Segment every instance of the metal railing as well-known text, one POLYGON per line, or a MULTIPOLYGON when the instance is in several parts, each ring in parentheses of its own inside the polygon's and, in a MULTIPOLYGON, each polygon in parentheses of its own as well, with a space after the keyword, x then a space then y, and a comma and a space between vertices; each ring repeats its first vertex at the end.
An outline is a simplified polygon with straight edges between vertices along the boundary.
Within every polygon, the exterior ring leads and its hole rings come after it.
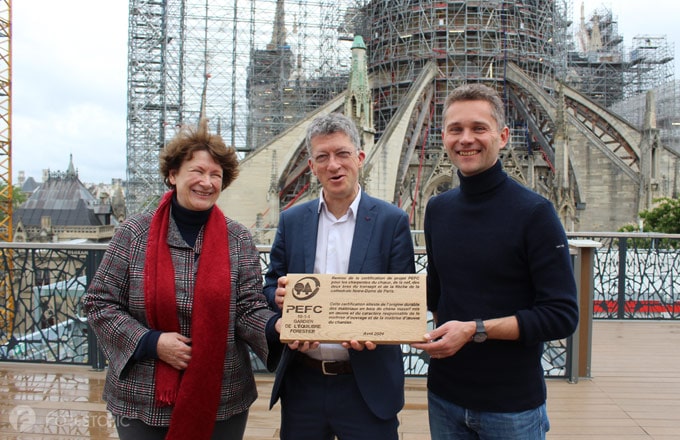
POLYGON ((569 239, 587 239, 599 242, 601 246, 595 251, 593 281, 593 316, 597 318, 618 319, 680 319, 680 234, 640 233, 611 233, 582 232, 568 234, 569 239))
POLYGON ((2 287, 0 301, 0 360, 47 362, 57 362, 94 365, 103 360, 96 347, 96 342, 88 330, 87 322, 82 309, 82 299, 107 247, 107 244, 86 244, 0 243, 0 270, 2 287))
MULTIPOLYGON (((56 362, 91 365, 95 368, 105 368, 105 360, 92 333, 88 328, 81 301, 106 249, 108 244, 21 243, 0 243, 0 280, 3 294, 0 298, 0 361, 56 362)), ((679 319, 680 235, 592 233, 588 234, 570 234, 570 238, 595 240, 603 245, 595 251, 592 275, 593 303, 592 317, 611 319, 679 319)), ((573 374, 570 358, 574 356, 573 340, 550 341, 545 347, 543 361, 546 377, 568 377, 573 374)), ((403 344, 404 370, 408 375, 421 376, 426 374, 429 361, 427 355, 403 344)), ((427 258, 423 246, 417 246, 415 254, 417 273, 425 273, 427 258)), ((269 263, 269 246, 259 246, 263 273, 269 263)), ((264 370, 264 366, 253 356, 255 370, 264 370)), ((431 317, 427 325, 433 326, 431 317)))

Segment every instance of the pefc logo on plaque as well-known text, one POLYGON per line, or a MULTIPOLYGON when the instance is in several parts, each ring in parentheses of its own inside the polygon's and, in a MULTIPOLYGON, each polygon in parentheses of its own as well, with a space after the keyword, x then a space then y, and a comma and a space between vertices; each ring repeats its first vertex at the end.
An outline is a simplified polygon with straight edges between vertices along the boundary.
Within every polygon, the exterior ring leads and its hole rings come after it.
POLYGON ((314 276, 309 276, 302 278, 295 283, 292 290, 292 294, 295 299, 302 301, 307 300, 315 296, 319 292, 320 286, 320 282, 318 278, 314 276))
POLYGON ((425 282, 425 275, 407 274, 288 274, 287 290, 283 306, 281 342, 302 341, 339 342, 354 340, 388 344, 422 342, 427 329, 425 282))

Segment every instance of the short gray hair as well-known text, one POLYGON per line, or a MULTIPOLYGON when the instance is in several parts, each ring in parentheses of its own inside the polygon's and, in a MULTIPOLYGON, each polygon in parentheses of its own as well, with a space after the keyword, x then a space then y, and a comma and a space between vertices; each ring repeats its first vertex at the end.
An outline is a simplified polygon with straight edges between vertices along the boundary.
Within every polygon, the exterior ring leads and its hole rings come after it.
POLYGON ((311 156, 311 141, 313 137, 321 135, 329 135, 337 133, 343 133, 348 136, 352 144, 354 145, 356 150, 360 150, 361 148, 359 132, 353 120, 346 116, 340 113, 329 113, 329 114, 316 117, 307 128, 305 143, 308 155, 311 156))

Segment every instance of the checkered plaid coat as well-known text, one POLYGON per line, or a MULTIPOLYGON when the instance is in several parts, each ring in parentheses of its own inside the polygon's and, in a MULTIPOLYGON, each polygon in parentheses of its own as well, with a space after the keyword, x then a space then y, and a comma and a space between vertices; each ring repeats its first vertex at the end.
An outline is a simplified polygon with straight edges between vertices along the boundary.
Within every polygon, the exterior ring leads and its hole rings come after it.
MULTIPOLYGON (((84 299, 84 306, 89 322, 109 362, 104 392, 107 407, 114 415, 140 419, 151 426, 169 426, 172 407, 157 407, 154 402, 154 379, 155 361, 151 359, 136 362, 131 358, 142 336, 149 330, 146 318, 143 287, 145 254, 152 213, 144 213, 127 219, 116 231, 84 299)), ((262 292, 262 272, 257 251, 248 230, 233 220, 225 218, 228 231, 231 266, 231 313, 220 405, 217 414, 218 421, 247 410, 256 398, 257 393, 247 345, 266 363, 269 355, 265 333, 266 322, 275 314, 268 307, 262 292)), ((180 327, 183 335, 191 337, 190 318, 192 310, 193 291, 199 258, 211 258, 200 255, 204 237, 201 229, 194 248, 189 247, 180 234, 175 222, 171 218, 167 238, 175 270, 176 297, 180 327)))

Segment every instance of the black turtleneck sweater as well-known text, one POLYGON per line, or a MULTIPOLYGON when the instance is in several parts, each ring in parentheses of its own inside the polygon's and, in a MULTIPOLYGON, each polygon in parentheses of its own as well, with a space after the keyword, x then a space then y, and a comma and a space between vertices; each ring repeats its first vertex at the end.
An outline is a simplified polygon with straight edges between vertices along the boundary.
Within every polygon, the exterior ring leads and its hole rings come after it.
POLYGON ((460 406, 477 411, 517 412, 535 408, 546 402, 546 392, 541 361, 543 342, 564 338, 572 334, 578 321, 578 312, 575 283, 566 235, 551 202, 509 178, 498 160, 493 167, 477 175, 466 177, 459 173, 460 186, 431 199, 427 206, 424 223, 428 260, 427 300, 429 309, 437 312, 439 325, 451 320, 469 321, 477 318, 484 319, 517 316, 520 332, 520 341, 487 340, 483 343, 468 343, 456 354, 448 358, 431 360, 428 373, 428 387, 433 393, 460 406))
POLYGON ((201 229, 207 222, 213 208, 203 211, 196 211, 185 208, 180 205, 175 194, 172 199, 171 217, 174 219, 180 233, 189 246, 193 248, 197 239, 199 233, 201 229))

